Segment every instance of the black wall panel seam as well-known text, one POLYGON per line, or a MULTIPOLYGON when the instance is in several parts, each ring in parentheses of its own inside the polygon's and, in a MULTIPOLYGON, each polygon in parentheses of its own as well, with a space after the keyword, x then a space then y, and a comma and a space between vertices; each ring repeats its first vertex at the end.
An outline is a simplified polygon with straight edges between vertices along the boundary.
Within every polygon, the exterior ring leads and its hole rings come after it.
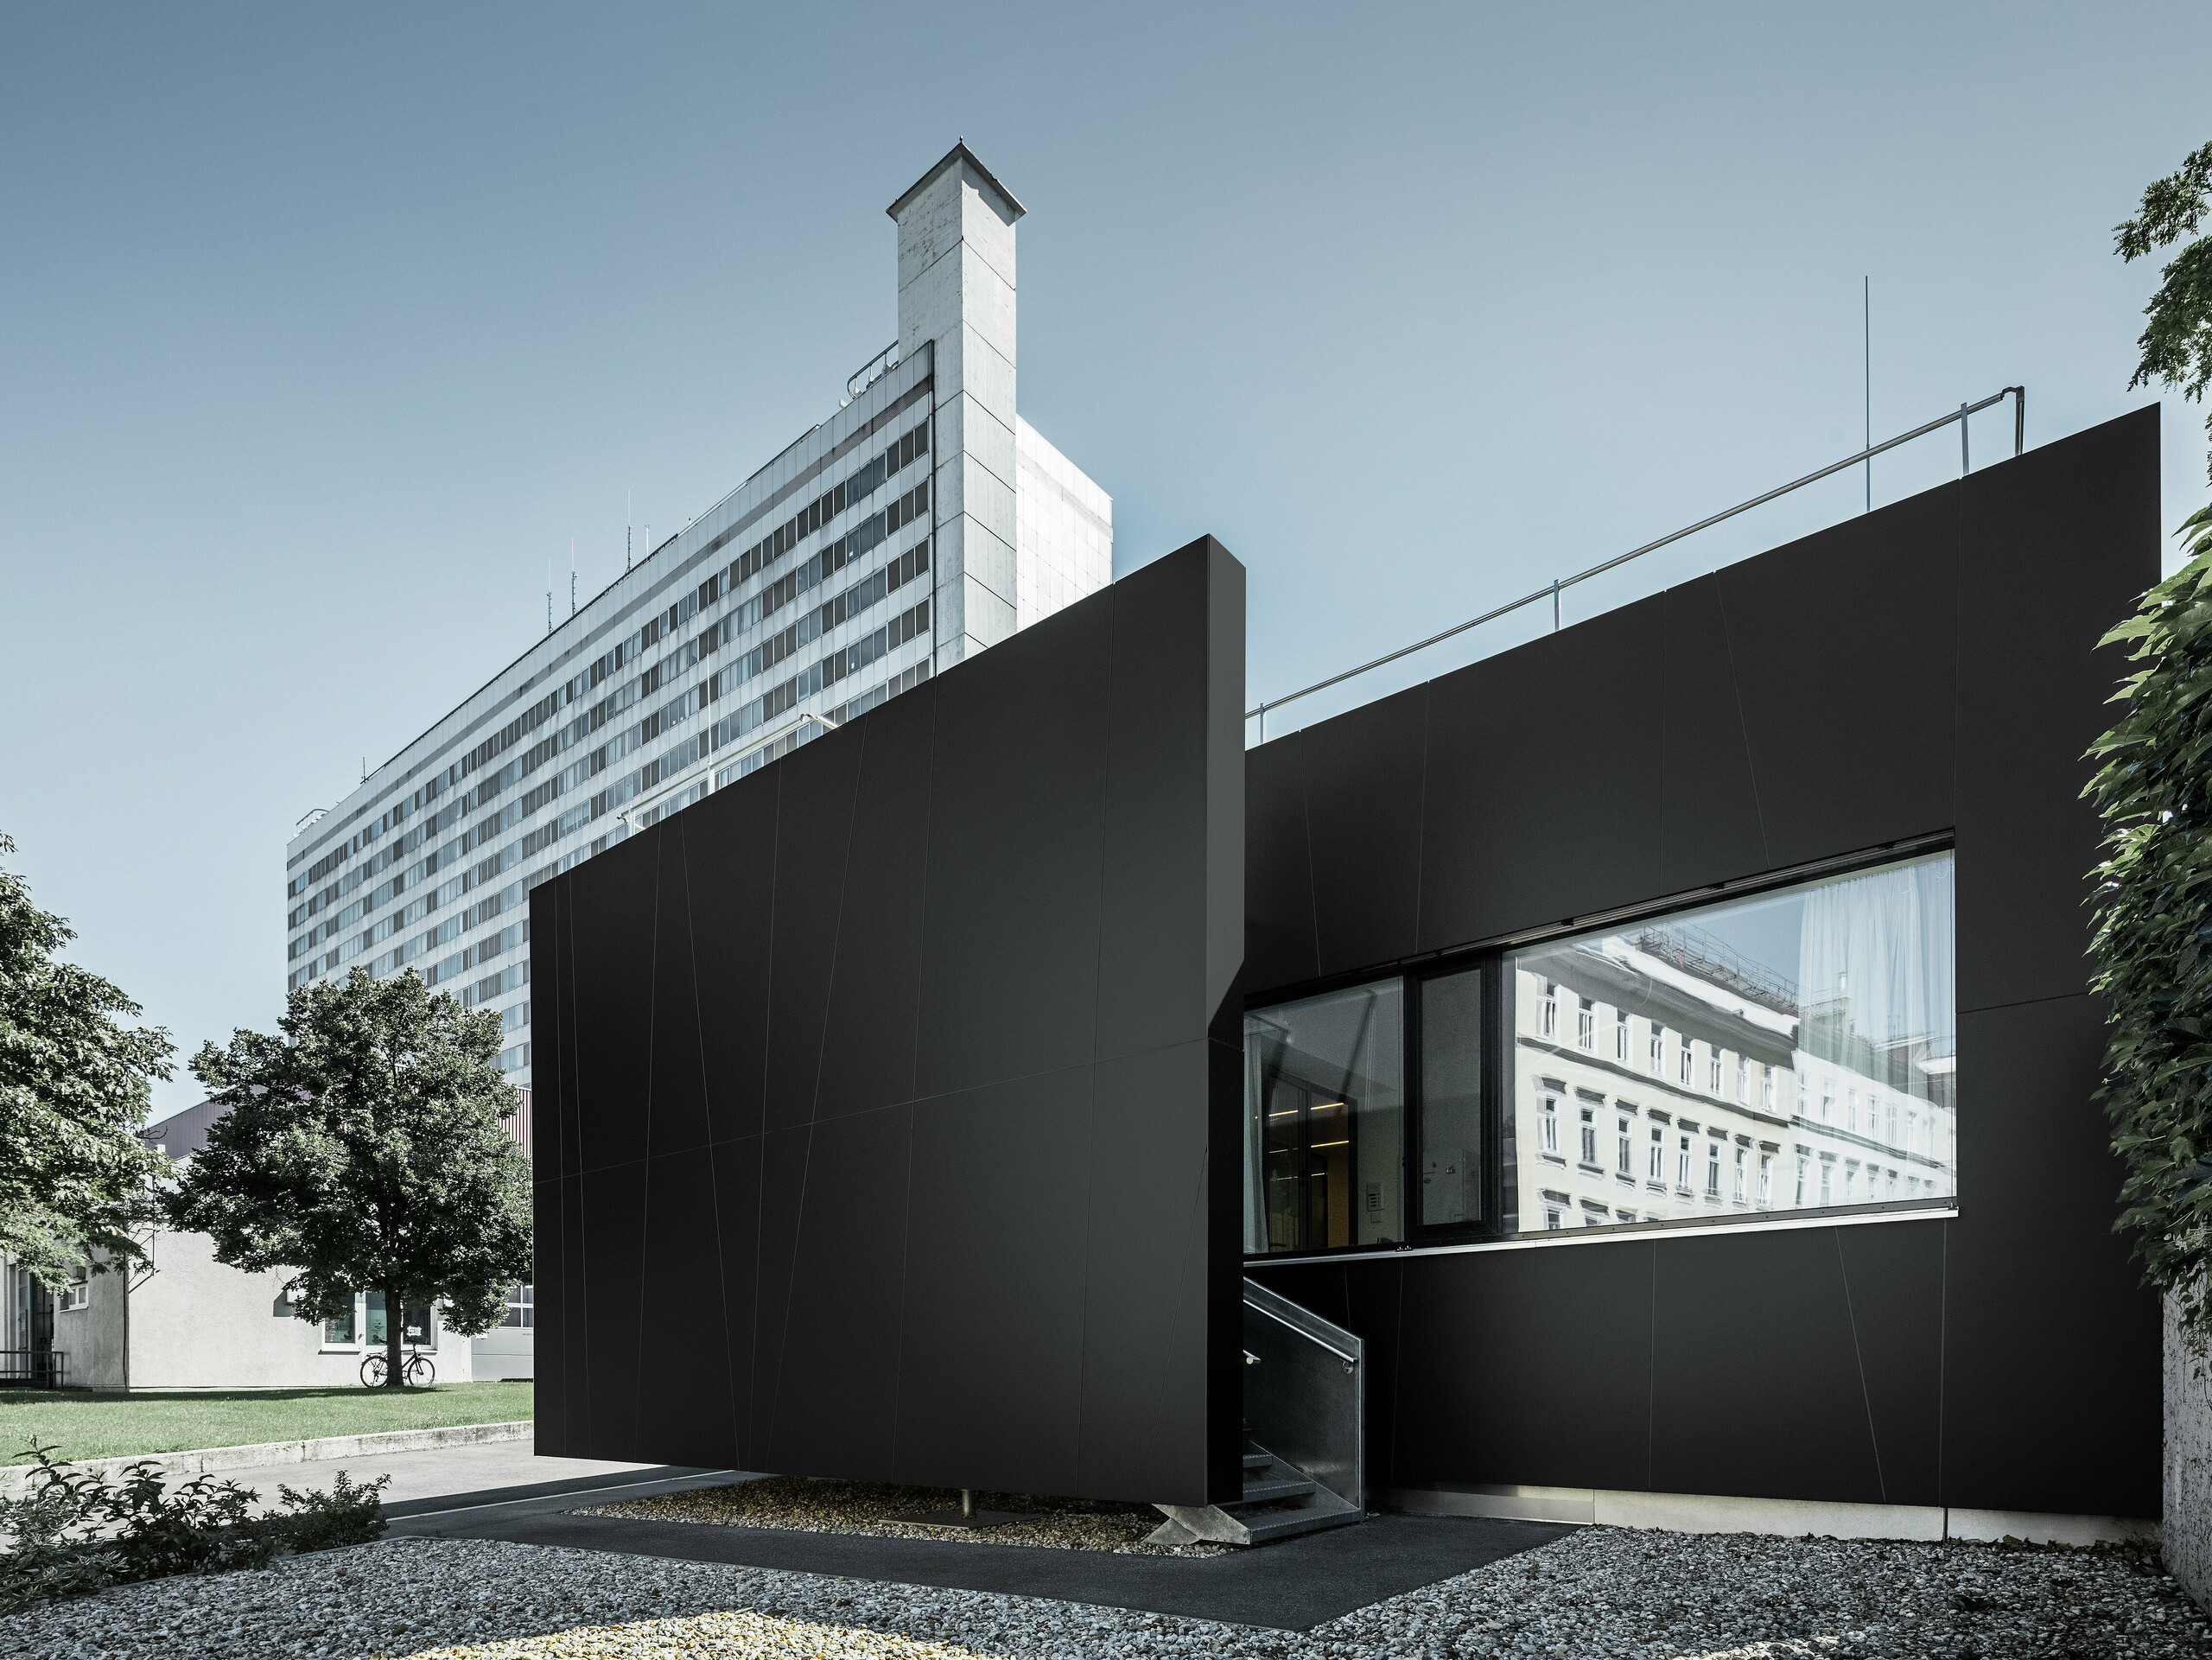
POLYGON ((920 865, 922 889, 916 934, 916 964, 913 1034, 906 1096, 912 1102, 918 1076, 918 1057, 923 1027, 922 1011, 929 934, 929 876, 934 825, 934 781, 936 775, 936 735, 940 702, 933 689, 930 694, 930 730, 927 778, 932 782, 924 792, 924 819, 920 865))
MULTIPOLYGON (((1764 798, 1759 782, 1756 753, 1751 741, 1744 704, 1734 639, 1727 612, 1727 585, 1724 582, 1714 583, 1715 601, 1721 612, 1722 633, 1738 723, 1738 733, 1751 783, 1753 800, 1759 827, 1763 865, 1770 870, 1774 864, 1771 842, 1767 830, 1764 798)), ((1662 871, 1668 869, 1662 842, 1662 871)))
POLYGON ((1865 1409, 1869 1438, 1874 1459, 1878 1489, 1883 1503, 1888 1503, 1886 1482, 1863 1353, 1849 1281, 1848 1270, 1842 1250, 1841 1230, 1831 1230, 1853 1349, 1854 1363, 1865 1409))
POLYGON ((1427 804, 1431 761, 1433 683, 1422 684, 1422 736, 1421 771, 1421 787, 1416 816, 1416 846, 1414 863, 1415 880, 1413 909, 1413 943, 1416 954, 1422 949, 1421 931, 1426 851, 1427 804))
POLYGON ((713 1080, 706 1058, 704 1013, 700 1002, 696 925, 689 878, 688 839, 679 814, 676 833, 683 884, 687 950, 691 960, 695 1028, 699 1053, 702 1102, 709 1130, 709 1145, 705 1153, 714 1220, 718 1297, 723 1315, 721 1321, 730 1414, 733 1454, 741 1446, 742 1432, 736 1409, 736 1371, 728 1321, 728 1275, 721 1224, 722 1210, 719 1186, 719 1161, 713 1156, 711 1127, 715 1121, 712 1097, 713 1080))
MULTIPOLYGON (((779 1339, 777 1371, 761 1451, 773 1462, 776 1419, 781 1405, 781 1385, 790 1353, 789 1328, 799 1266, 804 1253, 805 1208, 812 1154, 817 1129, 810 1123, 805 1127, 807 1138, 799 1186, 798 1199, 791 1231, 791 1262, 783 1301, 783 1325, 779 1339)), ((764 1177, 769 1161, 765 1156, 762 1161, 764 1177)))
POLYGON ((1314 850, 1311 825, 1311 788, 1306 762, 1308 747, 1301 733, 1294 735, 1300 784, 1305 862, 1307 874, 1308 903, 1313 944, 1313 973, 1318 976, 1322 973, 1324 962, 1319 929, 1319 911, 1314 850))
MULTIPOLYGON (((767 885, 768 912, 763 929, 768 954, 763 981, 762 1043, 760 1084, 763 1156, 758 1161, 753 1211, 755 1238, 751 1261, 753 1286, 750 1301, 753 1327, 747 1347, 747 1437, 758 1415, 760 1305, 760 1268, 764 1256, 769 1160, 766 1155, 768 1071, 774 1006, 774 918, 778 885, 776 879, 780 851, 782 767, 774 767, 776 798, 767 885)), ((765 1447, 745 1453, 746 1462, 752 1462, 752 1451, 765 1451, 765 1447)))
POLYGON ((1944 1462, 1948 1415, 1948 1245, 1952 1223, 1948 1218, 1942 1224, 1937 1334, 1938 1371, 1936 1429, 1936 1503, 1948 1506, 1948 1496, 1944 1462))
POLYGON ((852 793, 847 809, 846 849, 840 873, 837 910, 831 931, 831 950, 830 967, 823 990, 823 1017, 817 1047, 817 1073, 810 1097, 809 1120, 814 1121, 819 1110, 823 1072, 836 1006, 837 967, 842 944, 842 925, 851 874, 851 854, 857 834, 856 818, 859 792, 866 766, 869 722, 860 722, 860 751, 852 766, 852 793))
MULTIPOLYGON (((643 1390, 646 1322, 643 1317, 651 1270, 651 1236, 653 1188, 649 1163, 652 1141, 653 1097, 658 1026, 658 923, 660 919, 660 894, 668 839, 665 827, 657 832, 654 848, 655 875, 652 906, 652 925, 648 937, 649 972, 647 1008, 645 1147, 648 1155, 648 1170, 641 1186, 638 1306, 640 1312, 637 1350, 637 1389, 632 1396, 638 1413, 644 1413, 643 1390)), ((631 1427, 633 1438, 643 1430, 642 1417, 631 1427)))
POLYGON ((1649 1297, 1647 1306, 1647 1403, 1645 1491, 1651 1491, 1655 1472, 1656 1450, 1656 1394, 1658 1372, 1657 1332, 1658 1255, 1655 1244, 1646 1243, 1645 1248, 1649 1255, 1649 1297))
POLYGON ((2000 1011, 2008 1008, 2030 1007, 2037 1004, 2074 1001, 2083 998, 2093 998, 2096 994, 2086 982, 2080 989, 2040 997, 2018 1000, 2015 1002, 1961 1006, 1957 1011, 1960 1015, 2000 1011))

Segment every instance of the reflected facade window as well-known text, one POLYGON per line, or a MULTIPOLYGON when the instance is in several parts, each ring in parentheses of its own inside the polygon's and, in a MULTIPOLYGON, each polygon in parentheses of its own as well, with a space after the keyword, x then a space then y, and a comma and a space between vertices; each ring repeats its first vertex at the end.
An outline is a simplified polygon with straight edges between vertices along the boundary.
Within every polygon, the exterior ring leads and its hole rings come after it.
POLYGON ((1403 983, 1394 979, 1249 1012, 1245 1021, 1246 1111, 1245 1183, 1246 1250, 1256 1254, 1393 1243, 1404 1237, 1403 983))
MULTIPOLYGON (((1514 1110, 1524 1139, 1544 1100, 1565 1093, 1611 1108, 1630 1142, 1634 1120, 1648 1123, 1649 1154, 1648 1219, 1954 1197, 1957 1024, 1953 981, 1954 858, 1944 853, 1541 946, 1506 958, 1515 1008, 1514 1110), (1648 1065, 1637 1069, 1593 1059, 1548 1037, 1536 998, 1589 1005, 1599 1021, 1649 1029, 1648 1065), (1775 1181, 1777 1160, 1789 1179, 1775 1181)), ((1611 1196, 1618 1174, 1598 1180, 1573 1163, 1543 1172, 1509 1170, 1520 1217, 1541 1217, 1542 1189, 1561 1189, 1573 1204, 1611 1196)))
POLYGON ((1953 855, 1943 852, 1249 1011, 1246 1016, 1245 1248, 1251 1254, 1301 1253, 1637 1223, 1681 1222, 1831 1207, 1939 1202, 1955 1197, 1956 1071, 1953 855))

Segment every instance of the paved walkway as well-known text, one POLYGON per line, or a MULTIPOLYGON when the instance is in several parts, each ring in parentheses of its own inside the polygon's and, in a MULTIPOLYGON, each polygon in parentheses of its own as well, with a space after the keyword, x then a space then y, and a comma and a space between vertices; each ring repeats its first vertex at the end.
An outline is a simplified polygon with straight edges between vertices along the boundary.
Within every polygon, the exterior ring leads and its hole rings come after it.
POLYGON ((280 1483, 301 1489, 329 1488, 340 1470, 359 1483, 389 1474, 384 1506, 395 1536, 432 1530, 415 1525, 413 1518, 453 1514, 519 1516, 738 1479, 739 1472, 708 1472, 681 1467, 534 1455, 532 1442, 523 1441, 386 1453, 224 1471, 216 1479, 233 1481, 258 1491, 264 1507, 276 1506, 280 1483))
POLYGON ((555 1513, 524 1515, 489 1511, 452 1517, 415 1530, 442 1536, 489 1539, 687 1561, 783 1569, 894 1584, 1007 1593, 1298 1631, 1403 1592, 1435 1583, 1579 1530, 1539 1523, 1391 1516, 1212 1557, 1193 1558, 828 1534, 555 1513))
POLYGON ((391 1474, 385 1504, 391 1536, 490 1539, 648 1557, 781 1569, 893 1584, 1007 1593, 1301 1631, 1346 1612, 1541 1545, 1576 1530, 1547 1523, 1393 1516, 1219 1556, 1188 1558, 810 1532, 575 1515, 576 1507, 742 1480, 748 1472, 534 1456, 530 1442, 507 1442, 298 1463, 226 1472, 274 1503, 278 1485, 327 1488, 340 1468, 358 1481, 391 1474))

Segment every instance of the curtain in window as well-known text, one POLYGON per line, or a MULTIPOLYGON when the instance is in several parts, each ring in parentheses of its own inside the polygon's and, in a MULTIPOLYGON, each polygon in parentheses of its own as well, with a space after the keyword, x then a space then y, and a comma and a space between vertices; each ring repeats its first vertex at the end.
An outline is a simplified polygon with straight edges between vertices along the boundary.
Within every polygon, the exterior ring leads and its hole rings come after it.
POLYGON ((1955 1059, 1956 1047, 1954 956, 1955 864, 1949 855, 1824 884, 1804 894, 1797 968, 1804 1049, 1924 1097, 1929 1073, 1955 1059))

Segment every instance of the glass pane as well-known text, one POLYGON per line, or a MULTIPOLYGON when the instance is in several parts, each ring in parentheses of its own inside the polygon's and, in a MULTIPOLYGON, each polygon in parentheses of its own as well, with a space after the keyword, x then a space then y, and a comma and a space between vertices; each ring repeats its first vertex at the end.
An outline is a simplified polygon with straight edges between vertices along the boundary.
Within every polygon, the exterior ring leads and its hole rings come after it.
POLYGON ((372 1345, 384 1345, 388 1340, 388 1336, 384 1295, 380 1291, 365 1293, 365 1341, 372 1345))
POLYGON ((355 1320, 354 1310, 349 1302, 341 1318, 327 1320, 325 1328, 325 1342, 333 1345, 351 1345, 356 1341, 355 1320))
POLYGON ((404 1308, 404 1340, 408 1345, 429 1348, 435 1347, 432 1311, 429 1305, 405 1305, 404 1308))
POLYGON ((1515 957, 1514 1113, 1506 1143, 1507 1227, 1526 1231, 1641 1220, 1946 1199, 1955 1194, 1956 1026, 1953 976, 1954 860, 1943 854, 1548 945, 1515 957))
POLYGON ((1247 1086, 1246 1248, 1251 1252, 1292 1251, 1395 1242, 1402 1237, 1402 995, 1401 981, 1392 980, 1252 1012, 1245 1021, 1247 1086))
POLYGON ((1481 1157, 1482 1135, 1482 971, 1475 970, 1427 980, 1421 986, 1421 1068, 1420 1222, 1426 1226, 1475 1221, 1482 1218, 1481 1157))

